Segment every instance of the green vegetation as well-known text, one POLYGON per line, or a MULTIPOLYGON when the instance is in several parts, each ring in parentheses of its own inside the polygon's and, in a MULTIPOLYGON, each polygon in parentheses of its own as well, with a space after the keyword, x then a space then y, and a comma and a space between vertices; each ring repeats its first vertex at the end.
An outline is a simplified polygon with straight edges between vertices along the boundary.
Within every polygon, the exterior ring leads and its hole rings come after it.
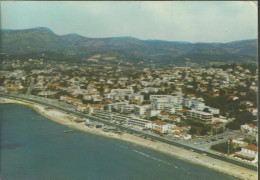
POLYGON ((190 132, 191 134, 202 135, 204 136, 205 135, 208 133, 210 133, 212 126, 211 124, 207 124, 203 122, 198 120, 188 119, 183 119, 179 124, 179 126, 191 126, 190 132))
MULTIPOLYGON (((248 69, 252 74, 253 75, 257 74, 256 73, 257 65, 255 64, 242 64, 240 65, 238 66, 240 66, 245 69, 248 69)), ((212 68, 220 68, 224 70, 230 69, 235 70, 236 66, 237 66, 239 65, 237 64, 234 63, 230 64, 226 64, 218 66, 214 65, 213 64, 212 68)))
POLYGON ((60 96, 64 95, 65 97, 65 95, 68 96, 72 97, 72 96, 69 92, 65 91, 62 91, 58 92, 58 93, 53 95, 53 98, 56 99, 60 99, 60 96))
POLYGON ((241 111, 243 112, 238 112, 235 116, 235 120, 227 124, 226 127, 230 129, 236 130, 240 129, 240 126, 244 124, 252 123, 253 124, 257 124, 252 120, 254 120, 257 118, 253 116, 250 112, 246 111, 241 111))
MULTIPOLYGON (((24 56, 32 58, 42 58, 50 60, 59 61, 82 62, 95 55, 100 54, 102 58, 98 58, 100 62, 105 62, 100 60, 105 57, 115 57, 116 60, 122 60, 126 62, 138 63, 139 66, 142 66, 141 61, 144 65, 149 66, 151 61, 159 67, 166 66, 173 62, 176 65, 197 64, 205 66, 210 63, 234 63, 256 63, 257 45, 257 40, 249 40, 237 42, 225 43, 198 43, 194 44, 187 42, 173 42, 163 41, 141 40, 134 38, 125 37, 113 38, 101 38, 91 39, 74 34, 65 35, 61 36, 57 35, 48 28, 33 28, 33 29, 14 31, 16 30, 10 31, 8 30, 2 31, 1 37, 2 41, 2 52, 17 54, 18 59, 26 59, 24 56), (44 57, 41 56, 44 52, 44 57)), ((111 61, 111 63, 116 63, 116 61, 111 61)))
MULTIPOLYGON (((211 148, 212 150, 219 151, 219 152, 227 154, 228 150, 228 142, 223 142, 225 143, 215 144, 217 145, 212 145, 211 148)), ((230 144, 229 145, 229 154, 233 154, 235 152, 239 151, 240 149, 238 146, 236 149, 232 143, 230 144)))
POLYGON ((31 93, 32 95, 36 95, 43 90, 33 89, 32 89, 31 93))

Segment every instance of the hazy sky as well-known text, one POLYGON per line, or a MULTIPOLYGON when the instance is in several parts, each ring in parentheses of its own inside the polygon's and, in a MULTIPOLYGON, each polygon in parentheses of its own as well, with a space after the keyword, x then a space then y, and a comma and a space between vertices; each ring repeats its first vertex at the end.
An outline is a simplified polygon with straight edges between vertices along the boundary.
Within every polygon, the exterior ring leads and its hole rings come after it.
POLYGON ((70 33, 76 33, 88 37, 105 37, 132 36, 141 39, 156 39, 174 41, 205 42, 227 42, 236 40, 251 39, 257 38, 257 7, 256 2, 245 2, 241 1, 235 2, 228 1, 218 2, 207 2, 203 1, 197 2, 182 2, 178 1, 158 2, 154 1, 148 2, 120 2, 116 1, 112 2, 94 2, 96 1, 64 2, 33 2, 29 1, 19 2, 1 1, 1 15, 2 21, 1 25, 3 29, 23 29, 35 27, 47 27, 53 30, 55 33, 60 35, 70 33))

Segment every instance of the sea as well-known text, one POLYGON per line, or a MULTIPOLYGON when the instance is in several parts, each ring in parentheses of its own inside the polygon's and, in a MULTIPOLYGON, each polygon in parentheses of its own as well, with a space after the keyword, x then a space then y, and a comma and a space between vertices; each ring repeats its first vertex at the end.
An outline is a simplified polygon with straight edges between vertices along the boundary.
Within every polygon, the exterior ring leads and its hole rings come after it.
POLYGON ((0 176, 1 180, 234 180, 235 178, 209 169, 198 165, 192 164, 152 150, 126 142, 86 133, 75 130, 69 133, 63 133, 70 128, 52 121, 42 116, 33 109, 24 105, 12 104, 0 104, 1 131, 0 164, 0 176))

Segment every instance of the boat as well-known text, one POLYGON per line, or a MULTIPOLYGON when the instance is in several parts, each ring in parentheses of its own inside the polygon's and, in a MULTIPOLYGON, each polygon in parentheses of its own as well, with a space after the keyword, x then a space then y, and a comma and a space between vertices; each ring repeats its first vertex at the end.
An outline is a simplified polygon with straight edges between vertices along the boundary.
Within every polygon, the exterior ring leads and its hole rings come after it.
POLYGON ((64 133, 68 133, 74 131, 72 130, 65 130, 64 133))

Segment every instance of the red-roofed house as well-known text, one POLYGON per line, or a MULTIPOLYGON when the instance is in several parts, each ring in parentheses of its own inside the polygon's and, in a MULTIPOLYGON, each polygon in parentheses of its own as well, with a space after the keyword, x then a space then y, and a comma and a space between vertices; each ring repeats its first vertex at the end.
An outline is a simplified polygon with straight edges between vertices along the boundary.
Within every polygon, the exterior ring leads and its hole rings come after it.
POLYGON ((87 108, 88 106, 85 104, 80 104, 79 106, 78 104, 77 110, 81 112, 84 112, 87 108))
POLYGON ((168 124, 164 122, 157 120, 158 121, 153 121, 152 124, 152 128, 153 130, 158 132, 161 133, 167 133, 168 131, 168 124))
POLYGON ((229 96, 230 99, 235 100, 239 99, 239 97, 235 96, 229 96))
POLYGON ((174 138, 175 137, 187 140, 191 139, 191 135, 186 133, 176 131, 172 134, 174 134, 174 138))
POLYGON ((250 112, 255 116, 256 116, 258 112, 257 109, 258 108, 247 108, 246 110, 250 112))
POLYGON ((250 154, 257 155, 255 154, 259 151, 258 150, 257 146, 253 145, 249 145, 242 148, 243 153, 244 152, 250 154))
POLYGON ((203 92, 207 91, 207 88, 206 87, 202 87, 201 86, 200 91, 203 92))
POLYGON ((244 96, 248 93, 245 92, 240 92, 240 95, 244 96))
POLYGON ((188 110, 185 109, 177 111, 177 115, 178 114, 182 116, 188 112, 186 111, 188 110))
POLYGON ((241 101, 240 104, 242 105, 249 106, 253 106, 255 104, 253 102, 249 101, 241 101))
POLYGON ((174 121, 180 122, 180 117, 178 116, 172 115, 168 117, 170 119, 174 121))
POLYGON ((90 104, 92 105, 88 105, 89 109, 89 113, 94 114, 92 113, 96 113, 96 111, 101 111, 105 109, 103 108, 107 105, 99 104, 90 104))
POLYGON ((257 159, 255 158, 258 158, 258 150, 257 146, 253 145, 249 145, 241 148, 243 149, 239 152, 235 153, 235 157, 239 157, 239 158, 251 161, 253 161, 253 160, 257 162, 257 159))

